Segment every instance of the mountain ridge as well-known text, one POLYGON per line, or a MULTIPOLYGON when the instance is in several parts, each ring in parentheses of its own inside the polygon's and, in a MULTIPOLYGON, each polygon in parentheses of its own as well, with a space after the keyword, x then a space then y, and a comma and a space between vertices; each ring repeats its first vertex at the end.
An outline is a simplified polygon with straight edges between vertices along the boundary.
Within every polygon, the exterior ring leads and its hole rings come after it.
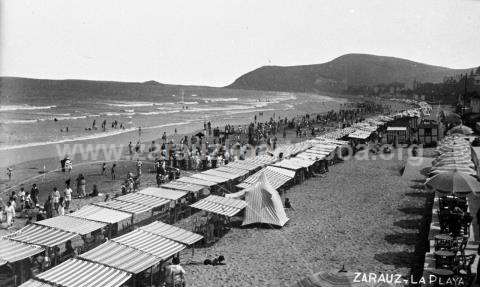
POLYGON ((353 53, 343 55, 328 62, 317 64, 289 66, 263 66, 246 73, 239 77, 226 88, 262 90, 272 91, 307 92, 340 92, 351 86, 362 86, 397 83, 403 83, 407 86, 411 85, 413 81, 438 83, 442 81, 444 77, 451 76, 468 72, 475 68, 459 69, 453 69, 445 67, 421 63, 410 60, 395 57, 353 53))

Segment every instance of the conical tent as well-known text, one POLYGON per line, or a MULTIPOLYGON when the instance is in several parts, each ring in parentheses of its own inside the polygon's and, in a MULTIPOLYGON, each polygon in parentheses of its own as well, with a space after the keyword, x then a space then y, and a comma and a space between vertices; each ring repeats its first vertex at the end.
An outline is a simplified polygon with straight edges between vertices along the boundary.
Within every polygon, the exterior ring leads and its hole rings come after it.
POLYGON ((264 174, 262 174, 256 183, 247 189, 245 193, 245 200, 247 204, 244 220, 242 225, 246 225, 258 223, 268 224, 278 226, 282 226, 289 220, 285 212, 280 195, 269 183, 264 174))

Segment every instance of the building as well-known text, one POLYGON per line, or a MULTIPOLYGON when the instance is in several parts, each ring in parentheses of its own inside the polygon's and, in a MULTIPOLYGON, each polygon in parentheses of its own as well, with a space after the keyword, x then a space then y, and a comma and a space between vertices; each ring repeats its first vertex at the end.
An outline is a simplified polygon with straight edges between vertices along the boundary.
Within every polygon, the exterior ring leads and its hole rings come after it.
POLYGON ((416 140, 417 143, 427 146, 434 146, 438 143, 442 136, 442 132, 440 128, 440 124, 436 121, 432 120, 422 120, 420 124, 419 123, 417 128, 418 130, 416 140))

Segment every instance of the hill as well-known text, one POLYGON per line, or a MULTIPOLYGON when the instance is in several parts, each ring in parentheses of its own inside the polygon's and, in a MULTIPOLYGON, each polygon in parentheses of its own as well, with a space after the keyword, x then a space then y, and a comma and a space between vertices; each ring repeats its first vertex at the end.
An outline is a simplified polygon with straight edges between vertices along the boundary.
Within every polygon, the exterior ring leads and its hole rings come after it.
POLYGON ((348 87, 363 86, 369 86, 381 84, 403 83, 410 87, 414 80, 422 82, 441 82, 444 77, 468 72, 472 69, 453 69, 425 64, 399 58, 362 54, 346 54, 326 63, 312 65, 290 66, 264 66, 241 76, 228 86, 230 88, 260 90, 279 91, 319 92, 320 91, 339 92, 344 90, 348 87))

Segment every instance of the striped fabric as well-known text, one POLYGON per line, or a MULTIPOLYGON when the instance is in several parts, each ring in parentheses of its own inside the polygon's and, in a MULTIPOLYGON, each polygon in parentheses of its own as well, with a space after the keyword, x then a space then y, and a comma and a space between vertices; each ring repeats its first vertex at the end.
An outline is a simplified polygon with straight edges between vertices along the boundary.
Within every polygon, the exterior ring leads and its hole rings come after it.
POLYGON ((204 237, 200 235, 181 228, 158 221, 152 223, 145 226, 138 228, 140 229, 172 240, 178 242, 183 243, 181 244, 191 245, 203 238, 204 237))
POLYGON ((76 259, 69 259, 63 263, 52 268, 36 276, 39 279, 50 283, 56 285, 68 287, 116 287, 120 286, 128 280, 129 280, 132 274, 116 269, 99 264, 76 259))
POLYGON ((6 239, 0 239, 0 261, 10 262, 11 263, 22 260, 29 257, 34 256, 44 251, 45 249, 39 246, 27 244, 6 239))
POLYGON ((107 241, 107 242, 79 256, 80 258, 105 265, 125 271, 130 273, 137 274, 155 265, 162 260, 152 255, 124 245, 111 241, 107 241))
POLYGON ((115 201, 121 201, 134 203, 142 205, 151 208, 157 208, 167 204, 169 204, 170 200, 153 196, 137 193, 133 193, 125 195, 115 198, 115 201))
POLYGON ((40 225, 46 226, 82 235, 88 234, 96 230, 98 230, 106 226, 107 224, 84 219, 68 216, 59 216, 39 221, 35 222, 35 224, 40 225))
POLYGON ((133 231, 119 237, 110 240, 130 247, 153 255, 161 259, 161 260, 165 260, 184 249, 185 249, 185 245, 176 242, 160 236, 151 233, 143 230, 138 229, 133 231))
POLYGON ((195 203, 189 206, 191 206, 191 207, 215 213, 226 216, 231 217, 235 215, 241 211, 241 209, 231 207, 223 205, 209 201, 204 200, 200 200, 195 203))
POLYGON ((35 224, 31 224, 21 229, 14 233, 8 235, 4 237, 9 239, 26 243, 39 245, 49 247, 53 247, 72 239, 78 235, 74 233, 69 232, 35 224))
POLYGON ((242 177, 248 174, 250 172, 247 170, 243 169, 239 169, 227 166, 223 166, 213 170, 215 171, 219 170, 217 171, 228 173, 237 176, 237 178, 242 177))
POLYGON ((54 285, 53 285, 39 281, 34 279, 30 279, 19 286, 20 287, 54 287, 54 285))
POLYGON ((322 160, 327 157, 325 156, 327 155, 315 154, 303 152, 296 155, 296 158, 300 158, 312 160, 317 161, 322 160))
POLYGON ((161 187, 170 189, 179 190, 190 192, 197 193, 206 188, 205 186, 198 185, 194 184, 190 184, 182 182, 176 181, 172 181, 172 182, 165 184, 161 185, 161 187))
POLYGON ((270 185, 263 173, 258 182, 250 188, 245 191, 247 195, 245 195, 247 206, 243 223, 242 225, 246 225, 260 223, 282 226, 289 220, 284 210, 281 198, 277 191, 270 185))
POLYGON ((192 184, 209 187, 212 187, 218 184, 218 183, 206 180, 200 179, 193 177, 182 177, 176 180, 179 182, 184 182, 182 183, 192 184))
POLYGON ((260 177, 264 172, 267 179, 271 184, 274 189, 276 189, 282 186, 287 182, 295 177, 295 171, 288 170, 283 168, 269 166, 256 173, 249 177, 236 187, 243 188, 247 188, 254 184, 259 180, 260 177))
POLYGON ((212 195, 211 195, 206 198, 199 201, 191 205, 191 207, 207 211, 231 217, 235 215, 243 209, 246 205, 245 201, 237 199, 232 198, 228 198, 212 195))
POLYGON ((163 188, 149 187, 147 188, 142 190, 138 192, 138 193, 157 197, 172 200, 177 200, 187 195, 187 191, 182 191, 163 188))
POLYGON ((210 175, 212 176, 224 178, 230 180, 235 180, 242 176, 240 176, 233 173, 230 173, 218 170, 219 169, 211 169, 203 172, 200 174, 210 175))
POLYGON ((309 167, 310 165, 305 166, 305 164, 301 164, 298 160, 293 160, 293 158, 289 158, 291 159, 285 159, 279 162, 272 164, 272 166, 288 169, 296 171, 306 167, 309 167))
POLYGON ((191 177, 199 179, 217 183, 218 184, 222 184, 228 182, 228 179, 224 178, 225 177, 220 177, 203 173, 198 173, 196 174, 192 174, 191 177))
POLYGON ((0 259, 0 266, 2 266, 8 263, 6 260, 0 259))
POLYGON ((120 211, 134 214, 138 214, 151 211, 152 209, 153 208, 147 206, 135 203, 117 200, 110 200, 112 201, 103 202, 99 202, 93 203, 94 205, 111 209, 120 211))
POLYGON ((86 219, 105 223, 112 224, 120 222, 124 220, 130 220, 132 216, 130 213, 123 212, 98 206, 92 205, 88 205, 75 212, 68 214, 70 216, 82 218, 86 219))
POLYGON ((235 208, 241 209, 245 208, 246 204, 243 200, 239 200, 215 195, 211 195, 204 199, 204 200, 208 201, 227 206, 235 208))

